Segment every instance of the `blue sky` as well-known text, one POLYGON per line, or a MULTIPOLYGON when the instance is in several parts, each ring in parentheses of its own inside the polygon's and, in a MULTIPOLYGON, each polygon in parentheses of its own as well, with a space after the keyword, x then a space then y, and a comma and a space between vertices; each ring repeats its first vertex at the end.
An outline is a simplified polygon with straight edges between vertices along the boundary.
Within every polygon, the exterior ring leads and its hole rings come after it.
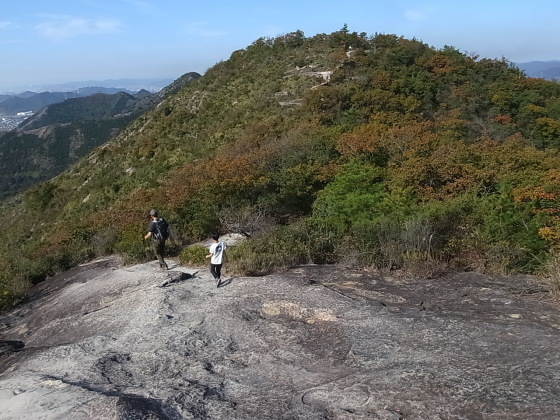
POLYGON ((300 29, 309 37, 319 33, 332 33, 347 23, 349 31, 368 34, 383 33, 418 39, 435 48, 450 45, 465 53, 491 58, 505 58, 513 62, 560 60, 560 26, 557 22, 560 11, 560 0, 461 0, 282 0, 278 1, 254 0, 50 0, 14 0, 0 6, 0 92, 43 85, 78 81, 129 78, 176 78, 190 71, 202 73, 219 61, 228 59, 233 51, 244 48, 260 37, 273 37, 300 29))

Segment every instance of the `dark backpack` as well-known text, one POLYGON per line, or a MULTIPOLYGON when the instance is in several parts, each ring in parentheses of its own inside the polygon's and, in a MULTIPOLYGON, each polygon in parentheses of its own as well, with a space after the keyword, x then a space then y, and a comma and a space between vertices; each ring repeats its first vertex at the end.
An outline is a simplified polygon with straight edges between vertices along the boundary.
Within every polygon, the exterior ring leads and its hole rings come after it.
POLYGON ((169 237, 169 228, 168 224, 163 218, 159 218, 159 219, 155 221, 156 232, 153 235, 154 240, 167 240, 169 237))

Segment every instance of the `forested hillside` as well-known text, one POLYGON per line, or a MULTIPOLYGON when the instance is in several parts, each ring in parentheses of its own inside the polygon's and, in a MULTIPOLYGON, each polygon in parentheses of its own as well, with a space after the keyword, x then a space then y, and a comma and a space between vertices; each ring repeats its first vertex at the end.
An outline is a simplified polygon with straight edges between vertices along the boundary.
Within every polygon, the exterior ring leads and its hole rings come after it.
MULTIPOLYGON (((4 205, 1 216, 5 227, 0 270, 3 305, 15 302, 28 286, 57 271, 102 254, 118 252, 132 260, 145 258, 142 235, 150 208, 155 207, 169 220, 181 245, 189 244, 215 231, 249 233, 252 238, 230 251, 229 268, 246 274, 263 273, 279 266, 310 262, 356 264, 428 275, 445 267, 488 272, 537 272, 555 260, 560 238, 560 84, 528 77, 505 61, 468 56, 451 47, 435 49, 419 41, 393 35, 356 33, 344 29, 307 38, 299 31, 275 38, 262 38, 208 70, 206 74, 165 99, 157 108, 141 116, 114 138, 62 174, 4 205)), ((187 251, 182 252, 183 261, 194 257, 187 251)))

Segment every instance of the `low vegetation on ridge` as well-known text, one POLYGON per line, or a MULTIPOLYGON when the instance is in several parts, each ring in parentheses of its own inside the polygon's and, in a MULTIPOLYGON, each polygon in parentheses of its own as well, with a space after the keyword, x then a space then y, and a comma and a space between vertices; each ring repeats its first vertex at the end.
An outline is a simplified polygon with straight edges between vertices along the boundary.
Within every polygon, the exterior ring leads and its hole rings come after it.
POLYGON ((231 250, 227 267, 244 274, 265 273, 276 267, 302 263, 346 263, 388 269, 405 269, 426 276, 443 267, 503 273, 541 271, 552 261, 557 261, 560 238, 560 84, 528 77, 504 60, 493 60, 463 54, 452 47, 435 49, 419 41, 393 35, 356 33, 344 28, 337 32, 306 37, 299 31, 274 38, 262 38, 208 70, 205 75, 166 97, 157 108, 141 116, 114 138, 62 174, 3 203, 4 239, 0 245, 0 297, 3 307, 18 301, 29 286, 53 273, 99 255, 118 252, 135 261, 146 258, 142 235, 150 208, 157 207, 173 226, 178 249, 207 236, 212 231, 249 233, 253 238, 231 250))

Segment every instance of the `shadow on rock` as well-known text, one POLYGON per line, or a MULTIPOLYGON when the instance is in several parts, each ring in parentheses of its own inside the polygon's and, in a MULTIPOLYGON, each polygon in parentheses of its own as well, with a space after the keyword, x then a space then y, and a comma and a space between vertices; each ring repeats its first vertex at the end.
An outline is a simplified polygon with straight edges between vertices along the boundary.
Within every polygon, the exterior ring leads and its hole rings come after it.
POLYGON ((17 340, 9 340, 7 341, 0 341, 0 356, 10 353, 15 352, 24 348, 25 345, 24 342, 17 340))
POLYGON ((183 418, 176 410, 159 400, 154 398, 144 397, 139 395, 129 394, 111 390, 104 390, 103 388, 83 382, 70 381, 54 377, 47 377, 50 379, 60 381, 63 383, 84 389, 88 391, 98 393, 105 396, 118 398, 116 405, 116 418, 120 420, 134 420, 138 419, 147 420, 153 419, 164 420, 176 420, 183 418))
POLYGON ((221 281, 217 287, 220 288, 230 285, 233 282, 234 278, 233 277, 226 279, 222 281, 221 281))
POLYGON ((139 396, 130 395, 120 396, 116 405, 117 407, 117 418, 121 420, 133 420, 140 419, 147 420, 151 419, 158 420, 168 420, 181 419, 182 417, 174 410, 169 407, 163 408, 162 404, 159 400, 151 398, 147 398, 139 396))
POLYGON ((160 285, 160 287, 167 287, 173 284, 179 283, 190 279, 194 278, 198 272, 191 274, 184 272, 173 272, 173 273, 170 278, 170 279, 163 281, 160 285))

